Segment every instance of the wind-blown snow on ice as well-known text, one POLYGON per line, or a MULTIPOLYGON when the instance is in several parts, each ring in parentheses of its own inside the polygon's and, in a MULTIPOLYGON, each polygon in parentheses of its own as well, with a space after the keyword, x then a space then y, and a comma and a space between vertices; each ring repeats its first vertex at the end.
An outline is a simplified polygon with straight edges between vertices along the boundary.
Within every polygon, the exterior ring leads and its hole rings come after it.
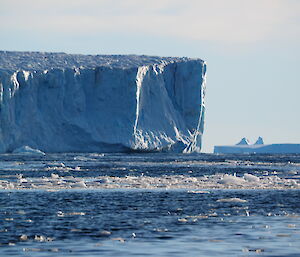
POLYGON ((110 56, 70 55, 62 53, 50 53, 8 52, 0 51, 0 102, 1 106, 0 121, 0 152, 8 152, 25 145, 47 152, 86 152, 90 151, 117 152, 132 150, 145 151, 170 150, 180 152, 201 151, 201 138, 203 131, 205 109, 204 104, 206 64, 201 59, 151 57, 147 56, 110 56))

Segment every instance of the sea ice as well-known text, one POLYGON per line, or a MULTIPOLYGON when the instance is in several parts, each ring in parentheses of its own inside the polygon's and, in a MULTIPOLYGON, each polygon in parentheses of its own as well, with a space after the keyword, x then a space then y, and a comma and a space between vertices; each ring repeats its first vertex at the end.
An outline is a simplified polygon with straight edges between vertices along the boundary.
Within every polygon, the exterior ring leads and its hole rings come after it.
POLYGON ((259 182, 260 178, 259 180, 259 177, 255 176, 254 175, 245 173, 243 177, 246 181, 251 182, 259 182))
POLYGON ((226 174, 221 178, 222 179, 218 182, 224 184, 231 184, 242 185, 246 183, 244 182, 246 182, 244 178, 242 178, 226 174))

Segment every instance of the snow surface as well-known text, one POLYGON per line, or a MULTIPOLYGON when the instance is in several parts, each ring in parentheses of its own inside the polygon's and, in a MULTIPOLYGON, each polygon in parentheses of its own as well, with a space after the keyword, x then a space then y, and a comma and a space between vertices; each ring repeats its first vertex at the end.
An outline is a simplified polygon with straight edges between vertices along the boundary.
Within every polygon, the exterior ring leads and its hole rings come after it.
POLYGON ((94 68, 99 66, 103 66, 113 68, 119 68, 123 69, 158 64, 190 61, 191 60, 201 60, 199 59, 194 59, 183 57, 184 58, 174 57, 164 57, 140 55, 93 55, 71 54, 61 53, 39 52, 27 52, 5 51, 0 51, 0 70, 7 70, 14 71, 18 70, 35 71, 41 71, 49 69, 83 68, 94 68))
POLYGON ((93 55, 72 55, 60 53, 15 52, 0 51, 0 152, 10 152, 24 145, 39 149, 44 152, 117 152, 134 150, 141 151, 159 151, 166 150, 180 152, 199 152, 201 148, 201 139, 203 131, 205 106, 204 105, 206 65, 204 61, 197 59, 165 57, 155 57, 131 55, 125 56, 93 55))

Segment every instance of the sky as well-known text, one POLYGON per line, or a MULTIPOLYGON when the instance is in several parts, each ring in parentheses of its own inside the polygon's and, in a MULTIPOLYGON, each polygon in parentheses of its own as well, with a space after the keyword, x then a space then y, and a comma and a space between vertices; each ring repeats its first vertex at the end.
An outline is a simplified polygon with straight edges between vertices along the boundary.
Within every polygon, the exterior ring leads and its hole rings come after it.
POLYGON ((203 152, 213 152, 213 145, 229 145, 237 143, 242 137, 246 137, 253 143, 259 135, 263 137, 266 143, 300 143, 300 122, 298 117, 300 109, 300 0, 146 0, 25 0, 0 0, 0 50, 33 51, 43 51, 90 54, 139 54, 165 56, 182 56, 204 59, 207 63, 206 116, 203 140, 203 152))

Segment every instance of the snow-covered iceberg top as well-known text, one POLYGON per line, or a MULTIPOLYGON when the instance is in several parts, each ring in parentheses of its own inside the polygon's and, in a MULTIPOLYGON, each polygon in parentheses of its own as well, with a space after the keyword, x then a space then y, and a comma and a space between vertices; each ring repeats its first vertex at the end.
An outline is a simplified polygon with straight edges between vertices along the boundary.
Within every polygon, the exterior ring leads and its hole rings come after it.
POLYGON ((44 152, 118 152, 135 150, 140 151, 162 151, 199 152, 201 148, 201 138, 203 133, 205 108, 204 104, 206 67, 204 60, 187 58, 167 57, 104 55, 70 55, 62 53, 15 52, 0 51, 0 152, 10 152, 24 145, 29 145, 44 152))
POLYGON ((178 57, 164 57, 140 55, 93 55, 71 54, 61 53, 39 52, 26 52, 4 51, 0 51, 0 69, 9 70, 20 70, 33 71, 53 69, 80 68, 93 68, 101 66, 116 68, 129 68, 159 64, 164 64, 178 62, 186 62, 192 60, 201 60, 199 59, 193 59, 185 57, 180 58, 178 57))

